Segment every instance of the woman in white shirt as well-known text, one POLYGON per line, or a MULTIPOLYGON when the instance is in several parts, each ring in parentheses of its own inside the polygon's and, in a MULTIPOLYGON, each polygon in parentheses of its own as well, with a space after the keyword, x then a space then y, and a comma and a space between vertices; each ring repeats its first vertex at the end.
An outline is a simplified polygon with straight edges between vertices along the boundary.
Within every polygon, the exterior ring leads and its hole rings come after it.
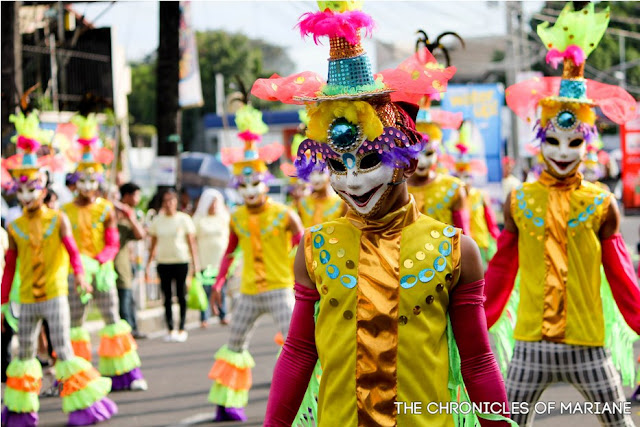
MULTIPOLYGON (((208 188, 203 191, 193 217, 196 230, 196 236, 200 265, 205 280, 203 284, 208 298, 210 298, 212 284, 216 280, 217 270, 226 249, 229 235, 229 227, 230 215, 225 205, 223 195, 215 189, 208 188)), ((221 302, 217 309, 221 324, 225 325, 229 323, 225 318, 226 312, 224 290, 221 294, 221 302)), ((206 327, 210 311, 206 310, 201 312, 202 327, 206 327)))
MULTIPOLYGON (((184 342, 187 338, 187 333, 184 329, 186 317, 186 279, 190 260, 193 260, 195 272, 200 270, 195 237, 195 227, 190 216, 177 210, 178 202, 175 190, 170 189, 163 192, 161 213, 154 218, 149 229, 149 234, 151 238, 151 245, 148 263, 157 257, 157 270, 164 298, 165 316, 169 333, 165 340, 173 342, 184 342), (175 332, 172 311, 172 281, 176 282, 176 292, 180 308, 180 320, 178 332, 175 332)), ((150 264, 147 264, 147 277, 149 277, 150 264)))

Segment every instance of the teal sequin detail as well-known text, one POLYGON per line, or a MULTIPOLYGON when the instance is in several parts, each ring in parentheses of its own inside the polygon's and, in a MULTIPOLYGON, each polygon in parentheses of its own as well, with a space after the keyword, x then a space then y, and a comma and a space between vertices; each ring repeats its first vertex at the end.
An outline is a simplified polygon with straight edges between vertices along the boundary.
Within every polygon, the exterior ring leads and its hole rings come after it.
POLYGON ((523 211, 524 218, 530 219, 535 226, 540 227, 544 226, 545 223, 543 218, 539 217, 534 217, 533 211, 527 208, 527 202, 524 200, 525 196, 524 190, 520 189, 516 191, 516 198, 518 201, 517 205, 519 209, 523 211))
POLYGON ((562 97, 577 99, 586 99, 586 80, 568 80, 562 79, 560 83, 559 96, 562 97))
POLYGON ((340 281, 342 285, 349 289, 351 289, 355 287, 357 283, 357 278, 352 275, 343 275, 340 277, 340 281))
POLYGON ((315 232, 319 231, 323 228, 322 224, 317 224, 319 225, 315 225, 309 228, 311 232, 315 232))
POLYGON ((405 289, 409 289, 413 287, 418 281, 417 277, 414 275, 404 275, 400 280, 400 286, 405 289))
POLYGON ((340 86, 353 87, 371 85, 375 84, 373 77, 372 67, 369 58, 364 54, 359 56, 351 58, 338 59, 329 61, 329 68, 327 86, 340 86))
POLYGON ((327 265, 326 270, 328 276, 332 279, 336 279, 339 275, 340 273, 338 268, 336 265, 330 264, 331 265, 327 265))
POLYGON ((445 257, 450 255, 452 251, 451 244, 447 241, 442 241, 439 246, 439 251, 441 255, 445 256, 445 257))
POLYGON ((324 250, 322 250, 319 255, 320 261, 323 264, 327 264, 329 261, 331 257, 328 251, 324 250))
POLYGON ((19 229, 15 223, 12 223, 11 226, 15 232, 21 238, 25 240, 29 240, 29 239, 28 235, 24 233, 21 229, 19 229))
POLYGON ((444 256, 439 256, 434 260, 433 267, 437 272, 441 272, 445 270, 447 263, 446 258, 442 257, 444 256))
POLYGON ((588 205, 583 212, 580 212, 575 218, 571 218, 568 222, 569 227, 573 228, 578 226, 582 222, 586 222, 596 211, 596 206, 601 205, 608 193, 601 193, 594 197, 593 203, 588 205))
POLYGON ((52 220, 49 226, 44 235, 44 238, 48 238, 52 234, 54 230, 58 220, 58 216, 55 216, 52 220))
POLYGON ((428 268, 420 271, 418 275, 418 278, 421 282, 426 283, 430 281, 434 278, 435 274, 435 270, 428 268))
POLYGON ((321 248, 324 244, 325 241, 323 236, 319 234, 314 237, 313 242, 314 247, 317 249, 321 248))
POLYGON ((443 235, 446 237, 453 237, 456 233, 456 231, 454 227, 450 225, 446 227, 445 228, 443 231, 443 235))

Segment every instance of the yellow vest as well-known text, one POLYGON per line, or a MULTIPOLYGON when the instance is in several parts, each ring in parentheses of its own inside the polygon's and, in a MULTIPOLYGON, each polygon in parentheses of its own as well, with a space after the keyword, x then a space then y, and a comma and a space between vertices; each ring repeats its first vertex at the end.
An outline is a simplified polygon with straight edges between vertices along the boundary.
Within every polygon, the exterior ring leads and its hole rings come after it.
POLYGON ((65 204, 62 209, 67 215, 71 223, 74 237, 78 246, 79 252, 92 258, 101 252, 105 245, 104 239, 105 221, 115 212, 112 203, 102 198, 97 198, 94 202, 86 206, 79 206, 72 202, 65 204))
POLYGON ((408 184, 408 192, 414 196, 418 208, 420 212, 446 224, 452 224, 453 220, 452 215, 453 207, 459 199, 462 186, 462 182, 457 178, 447 175, 439 173, 434 180, 423 186, 415 187, 408 184))
POLYGON ((318 400, 319 426, 391 425, 406 426, 454 426, 451 416, 444 413, 428 414, 424 407, 422 415, 398 414, 394 402, 449 402, 448 373, 447 312, 451 287, 457 280, 460 256, 459 241, 461 231, 420 214, 413 202, 379 220, 364 223, 351 210, 346 217, 311 227, 305 235, 305 258, 310 278, 314 281, 320 295, 315 338, 323 373, 318 400), (386 238, 381 240, 383 230, 386 238))
POLYGON ((43 205, 38 211, 31 213, 26 212, 9 226, 9 232, 16 243, 18 256, 21 259, 19 273, 21 281, 20 288, 20 303, 27 303, 40 302, 69 294, 67 282, 69 259, 60 237, 60 215, 58 211, 52 210, 43 205))
POLYGON ((291 262, 289 262, 289 253, 291 249, 291 234, 287 232, 289 219, 289 208, 282 204, 274 202, 269 199, 257 212, 250 212, 246 206, 240 206, 233 213, 231 217, 231 228, 238 238, 244 261, 241 288, 242 293, 251 295, 282 288, 293 288, 294 279, 291 262))
POLYGON ((544 171, 539 180, 533 183, 526 183, 519 189, 514 190, 511 196, 511 211, 519 233, 520 299, 517 322, 514 335, 517 340, 532 341, 544 340, 575 345, 603 346, 605 334, 600 287, 601 246, 598 232, 608 210, 611 194, 592 184, 582 180, 581 174, 560 182, 544 171))
POLYGON ((342 206, 343 202, 339 196, 334 194, 326 198, 318 198, 311 195, 303 198, 299 204, 299 211, 300 217, 305 228, 318 224, 339 218, 342 214, 343 210, 342 206))
POLYGON ((471 236, 480 248, 489 248, 489 232, 485 216, 484 207, 484 201, 485 201, 483 192, 475 188, 469 188, 467 202, 470 209, 470 228, 471 236))

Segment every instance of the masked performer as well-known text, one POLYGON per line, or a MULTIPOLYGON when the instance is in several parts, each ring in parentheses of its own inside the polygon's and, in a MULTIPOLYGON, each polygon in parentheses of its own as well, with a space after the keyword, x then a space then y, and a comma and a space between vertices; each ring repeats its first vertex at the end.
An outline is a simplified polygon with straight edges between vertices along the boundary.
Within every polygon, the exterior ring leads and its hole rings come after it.
MULTIPOLYGON (((542 113, 536 127, 546 168, 537 181, 525 184, 507 199, 505 214, 505 229, 499 237, 497 252, 487 270, 486 304, 487 323, 490 328, 500 316, 513 288, 516 272, 520 268, 520 301, 515 329, 515 349, 508 370, 506 383, 509 401, 527 402, 531 409, 550 384, 561 381, 573 384, 588 401, 612 405, 625 401, 620 379, 604 342, 610 326, 605 319, 606 304, 601 295, 601 263, 618 308, 632 331, 640 332, 640 294, 632 264, 619 230, 620 216, 615 200, 610 193, 584 180, 578 170, 588 143, 596 138, 594 106, 598 106, 614 122, 621 124, 635 116, 635 101, 623 89, 583 79, 584 62, 604 33, 609 21, 609 10, 595 13, 593 3, 576 12, 569 1, 552 28, 546 22, 538 26, 538 33, 548 49, 547 61, 555 65, 565 61, 562 77, 552 77, 519 83, 507 89, 507 103, 517 115, 526 118, 539 106, 542 113)), ((631 418, 622 411, 602 411, 597 417, 603 426, 633 426, 631 418)), ((532 411, 528 414, 514 414, 514 420, 523 426, 532 424, 534 416, 532 411)))
MULTIPOLYGON (((293 274, 288 257, 293 247, 297 246, 302 235, 302 228, 299 218, 292 209, 268 198, 267 171, 266 161, 277 159, 281 153, 272 145, 258 148, 257 144, 268 128, 262 120, 262 113, 250 106, 245 106, 235 114, 237 127, 241 131, 238 135, 245 143, 243 154, 244 158, 233 163, 233 172, 237 188, 245 203, 232 212, 228 246, 220 266, 217 280, 212 291, 212 306, 218 302, 227 272, 233 260, 233 252, 239 244, 244 261, 239 299, 233 312, 229 342, 217 351, 209 376, 214 381, 208 400, 218 406, 216 421, 233 420, 246 420, 244 409, 248 400, 248 392, 252 384, 251 373, 254 361, 247 349, 250 333, 261 314, 271 314, 282 334, 286 336, 289 326, 293 305, 293 274)), ((234 157, 230 151, 223 154, 223 162, 234 157)))
MULTIPOLYGON (((98 196, 99 186, 104 179, 104 167, 95 157, 103 157, 106 163, 110 162, 104 148, 97 148, 98 138, 98 125, 94 114, 85 117, 77 115, 71 120, 78 128, 78 142, 82 148, 82 157, 78 163, 75 176, 78 193, 73 201, 63 206, 63 210, 69 217, 73 226, 73 234, 77 242, 88 281, 94 285, 93 295, 106 326, 100 331, 99 362, 98 368, 101 374, 112 378, 112 390, 146 390, 147 386, 140 369, 141 364, 137 351, 137 345, 131 334, 131 328, 126 321, 120 319, 115 270, 113 261, 119 250, 119 238, 116 213, 111 202, 98 196)), ((70 280, 69 302, 71 313, 71 338, 75 353, 88 360, 92 359, 88 331, 82 327, 86 314, 87 301, 82 299, 75 291, 76 285, 74 280, 70 280)))
POLYGON ((15 273, 20 276, 20 312, 18 330, 20 350, 18 358, 12 361, 7 369, 7 385, 4 396, 5 407, 2 413, 2 426, 34 426, 38 424, 39 401, 38 397, 42 381, 42 369, 39 361, 35 358, 37 335, 41 321, 46 320, 49 325, 52 343, 57 356, 55 365, 56 377, 61 386, 62 407, 64 412, 69 414, 68 425, 89 425, 109 419, 117 410, 116 404, 106 397, 111 388, 111 380, 103 377, 85 360, 74 355, 70 338, 70 321, 67 294, 67 278, 70 264, 79 289, 71 292, 90 292, 91 288, 84 279, 84 272, 69 220, 64 213, 47 208, 44 204, 46 193, 46 174, 40 167, 36 153, 44 139, 49 139, 40 129, 36 113, 26 115, 10 116, 17 129, 17 145, 22 151, 22 165, 11 171, 18 198, 23 207, 23 215, 9 225, 9 247, 2 283, 2 304, 7 303, 15 273), (20 258, 20 268, 16 271, 16 258, 20 258))
POLYGON ((411 416, 395 403, 414 401, 447 402, 461 389, 447 386, 460 379, 457 350, 462 360, 462 375, 472 400, 506 403, 504 386, 488 342, 484 326, 482 265, 476 244, 453 227, 421 214, 407 190, 406 179, 414 172, 423 143, 414 123, 417 105, 399 101, 419 99, 426 91, 442 91, 455 70, 426 68, 424 64, 435 65, 435 59, 424 49, 394 70, 389 70, 374 79, 369 60, 360 43, 360 31, 370 32, 374 22, 356 7, 360 2, 319 2, 322 12, 305 14, 300 23, 301 33, 330 37, 329 82, 310 72, 255 82, 252 93, 260 98, 290 103, 306 102, 310 119, 307 140, 301 144, 296 161, 299 177, 307 177, 314 169, 329 166, 331 186, 350 207, 346 217, 310 227, 306 233, 295 260, 296 302, 290 331, 274 372, 265 423, 268 427, 292 424, 318 357, 324 370, 318 398, 318 425, 453 425, 454 416, 443 412, 411 416))

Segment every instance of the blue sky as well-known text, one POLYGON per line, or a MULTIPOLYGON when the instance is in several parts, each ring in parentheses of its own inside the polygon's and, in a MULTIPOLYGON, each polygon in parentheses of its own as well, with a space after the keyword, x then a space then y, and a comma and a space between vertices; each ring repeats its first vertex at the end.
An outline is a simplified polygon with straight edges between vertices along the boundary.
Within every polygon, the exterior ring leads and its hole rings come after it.
MULTIPOLYGON (((223 29, 232 32, 242 32, 253 38, 259 38, 286 47, 290 57, 297 63, 296 72, 307 70, 320 71, 325 68, 328 55, 328 46, 315 46, 311 40, 303 41, 294 27, 299 16, 306 12, 318 10, 316 1, 192 1, 193 26, 197 30, 223 29)), ((473 1, 455 1, 439 2, 417 1, 366 1, 363 9, 377 21, 373 37, 389 42, 404 43, 411 47, 416 40, 416 30, 424 29, 431 38, 445 31, 456 31, 464 38, 504 34, 506 30, 505 17, 505 4, 501 2, 473 1)), ((79 3, 74 5, 77 12, 83 14, 97 26, 110 26, 114 28, 118 43, 124 46, 128 60, 138 60, 158 47, 158 1, 119 1, 111 6, 107 3, 79 3)), ((542 1, 523 2, 525 13, 535 12, 541 8, 542 1)))

